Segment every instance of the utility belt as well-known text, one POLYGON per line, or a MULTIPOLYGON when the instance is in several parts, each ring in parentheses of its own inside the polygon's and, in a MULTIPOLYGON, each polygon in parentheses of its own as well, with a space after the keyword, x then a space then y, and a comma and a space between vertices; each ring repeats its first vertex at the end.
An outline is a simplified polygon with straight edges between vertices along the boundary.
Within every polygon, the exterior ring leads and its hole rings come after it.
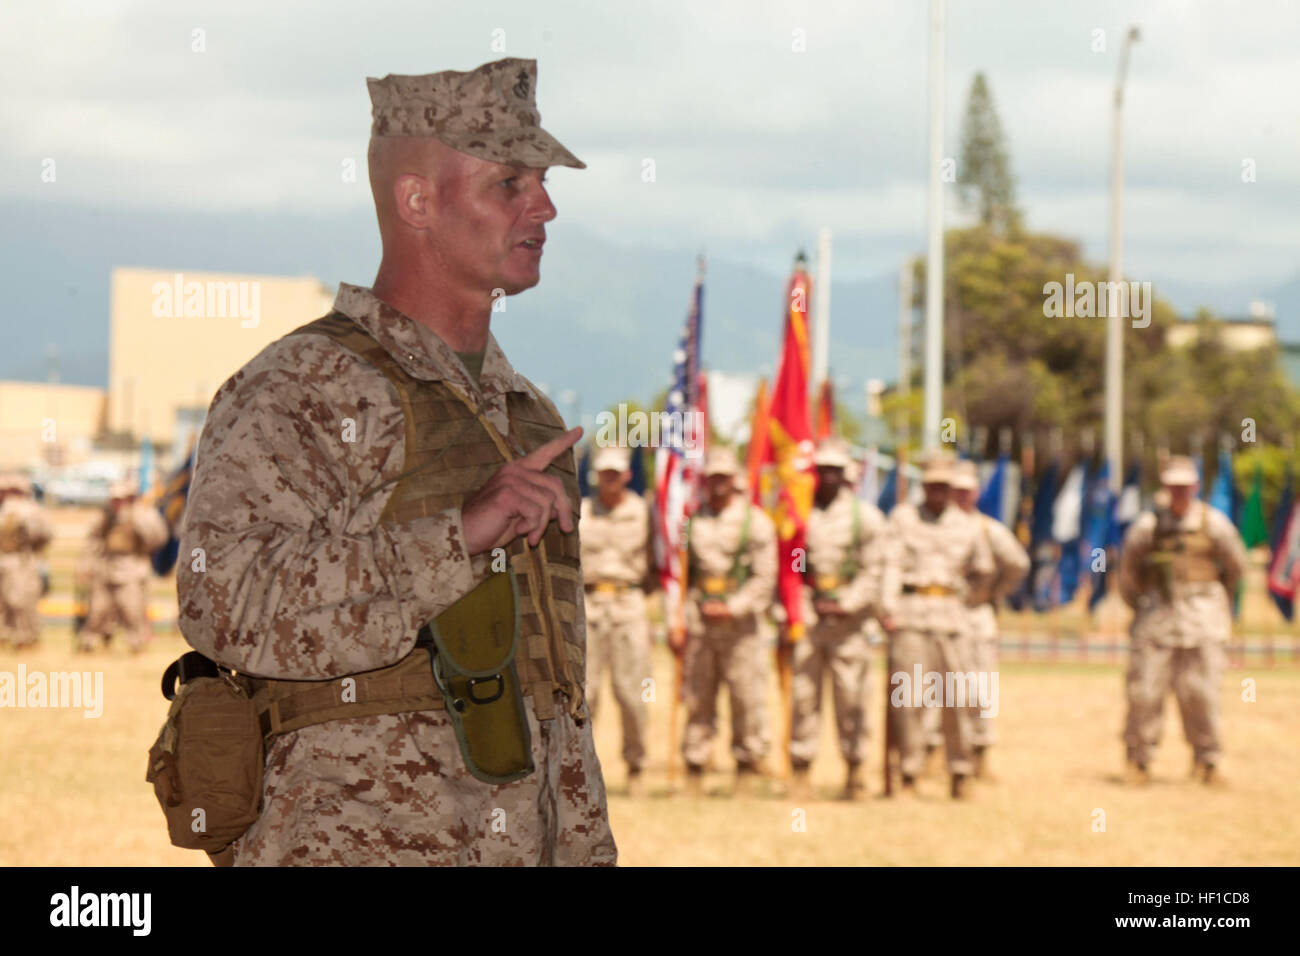
POLYGON ((614 581, 597 581, 595 582, 584 582, 584 591, 589 594, 594 593, 609 595, 620 595, 629 590, 636 589, 637 585, 614 581))
POLYGON ((163 675, 163 695, 173 704, 150 754, 146 781, 153 783, 174 845, 222 854, 260 814, 264 760, 276 736, 331 720, 417 711, 446 710, 467 770, 472 776, 489 784, 509 783, 533 773, 531 734, 514 659, 520 630, 513 572, 495 573, 421 629, 414 650, 395 665, 328 681, 272 680, 235 674, 194 651, 173 662, 163 675), (193 826, 200 809, 204 824, 200 832, 193 826))
POLYGON ((843 583, 841 576, 837 574, 824 574, 814 573, 809 576, 815 599, 828 599, 833 600, 838 599, 838 592, 843 583))
POLYGON ((738 588, 738 583, 733 576, 702 576, 696 584, 703 595, 710 598, 727 596, 735 592, 738 588))
POLYGON ((918 594, 924 596, 938 597, 953 596, 957 594, 956 590, 952 588, 940 585, 924 585, 904 584, 901 591, 905 594, 918 594))

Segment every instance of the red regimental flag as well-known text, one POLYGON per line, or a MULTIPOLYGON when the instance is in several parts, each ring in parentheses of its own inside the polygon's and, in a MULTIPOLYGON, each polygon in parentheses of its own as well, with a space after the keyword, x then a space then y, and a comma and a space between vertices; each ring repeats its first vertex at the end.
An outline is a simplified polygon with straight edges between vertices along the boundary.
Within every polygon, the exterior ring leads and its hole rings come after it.
POLYGON ((767 433, 768 445, 766 460, 771 463, 775 498, 771 511, 778 535, 778 588, 787 616, 791 641, 801 638, 804 630, 802 618, 802 569, 805 565, 804 536, 806 521, 812 505, 814 484, 811 462, 813 439, 808 398, 810 362, 808 313, 810 282, 800 254, 787 290, 784 347, 771 401, 767 433))

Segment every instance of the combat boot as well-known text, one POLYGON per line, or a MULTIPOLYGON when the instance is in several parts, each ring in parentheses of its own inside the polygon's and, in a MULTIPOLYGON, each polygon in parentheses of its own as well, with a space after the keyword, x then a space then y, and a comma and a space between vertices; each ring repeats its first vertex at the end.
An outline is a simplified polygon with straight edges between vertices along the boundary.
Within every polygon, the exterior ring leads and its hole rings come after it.
POLYGON ((808 801, 812 799, 813 794, 811 782, 811 770, 809 764, 794 764, 792 767, 790 784, 788 792, 789 799, 796 801, 808 801))
POLYGON ((1226 782, 1214 764, 1204 764, 1201 769, 1200 780, 1208 787, 1216 789, 1223 789, 1227 786, 1226 782))
POLYGON ((847 772, 843 798, 850 801, 860 800, 865 794, 865 786, 863 782, 860 763, 849 763, 847 767, 847 772))
POLYGON ((919 795, 919 791, 916 778, 910 775, 904 774, 901 777, 901 785, 898 791, 899 795, 906 798, 917 798, 919 795))
POLYGON ((1125 781, 1130 785, 1144 787, 1150 784, 1150 775, 1146 765, 1130 759, 1126 765, 1125 781))
POLYGON ((736 768, 736 775, 732 795, 740 797, 757 797, 761 776, 759 769, 755 764, 738 762, 736 768))
POLYGON ((703 796, 703 790, 704 768, 698 765, 687 764, 686 787, 686 792, 689 797, 695 798, 699 798, 703 796))
POLYGON ((627 796, 634 798, 640 798, 645 796, 645 785, 642 773, 639 768, 629 768, 627 774, 627 796))
POLYGON ((953 800, 964 800, 969 798, 970 792, 969 781, 967 775, 954 773, 951 778, 950 792, 953 800))

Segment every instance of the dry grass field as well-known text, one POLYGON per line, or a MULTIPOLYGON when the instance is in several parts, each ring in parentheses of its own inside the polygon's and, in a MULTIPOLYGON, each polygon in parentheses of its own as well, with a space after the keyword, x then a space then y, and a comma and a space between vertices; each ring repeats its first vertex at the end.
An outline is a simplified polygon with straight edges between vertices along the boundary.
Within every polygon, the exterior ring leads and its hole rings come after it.
MULTIPOLYGON (((1223 691, 1227 789, 1211 791, 1185 781, 1189 758, 1172 701, 1167 708, 1166 744, 1153 768, 1154 784, 1142 791, 1120 785, 1121 676, 1114 664, 1006 663, 1001 674, 1000 746, 993 752, 997 781, 979 787, 969 802, 952 803, 940 778, 924 781, 920 799, 904 802, 880 798, 879 722, 873 729, 872 795, 853 805, 834 799, 842 775, 829 721, 814 775, 818 797, 800 807, 773 795, 739 799, 714 794, 694 801, 667 793, 667 705, 653 703, 648 795, 637 800, 625 796, 617 714, 607 687, 596 735, 608 783, 613 827, 625 865, 1229 865, 1300 864, 1300 784, 1295 707, 1300 695, 1300 671, 1290 668, 1229 671, 1223 691), (1239 684, 1247 676, 1257 681, 1256 702, 1242 702, 1239 684), (1105 832, 1093 831, 1097 810, 1104 811, 1105 832)), ((94 657, 72 657, 67 627, 51 627, 35 652, 0 651, 0 672, 102 669, 105 695, 102 717, 88 719, 79 710, 0 709, 0 865, 207 865, 204 855, 171 847, 151 791, 144 781, 145 756, 166 710, 158 689, 160 670, 185 647, 176 632, 160 633, 146 653, 132 658, 121 645, 94 657)), ((731 763, 721 740, 707 790, 726 791, 731 763)), ((654 659, 660 687, 668 687, 671 659, 661 648, 654 659)), ((884 688, 878 665, 872 675, 877 694, 884 688)))

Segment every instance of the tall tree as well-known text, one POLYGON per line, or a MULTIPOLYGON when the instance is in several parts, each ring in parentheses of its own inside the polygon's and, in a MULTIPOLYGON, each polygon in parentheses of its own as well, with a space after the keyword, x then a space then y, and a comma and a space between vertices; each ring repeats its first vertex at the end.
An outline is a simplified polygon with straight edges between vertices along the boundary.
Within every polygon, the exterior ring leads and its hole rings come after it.
POLYGON ((977 211, 982 224, 1000 233, 1018 229, 1021 215, 1015 204, 1015 183, 1001 125, 984 75, 977 72, 972 83, 962 128, 962 152, 957 182, 961 199, 966 207, 977 211))

